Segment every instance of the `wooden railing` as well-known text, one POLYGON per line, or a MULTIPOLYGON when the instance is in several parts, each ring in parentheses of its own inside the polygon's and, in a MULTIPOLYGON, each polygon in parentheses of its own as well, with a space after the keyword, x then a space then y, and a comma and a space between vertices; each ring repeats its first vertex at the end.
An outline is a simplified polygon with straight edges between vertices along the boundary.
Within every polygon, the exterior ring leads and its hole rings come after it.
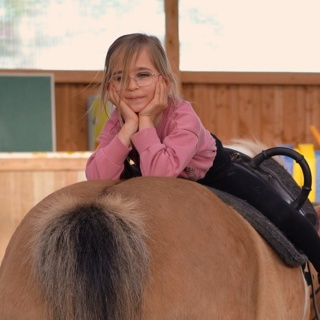
POLYGON ((13 233, 23 218, 34 205, 53 192, 65 186, 81 181, 86 180, 84 172, 85 164, 90 153, 83 153, 0 153, 0 183, 1 187, 0 202, 0 264, 4 255, 5 249, 13 233))

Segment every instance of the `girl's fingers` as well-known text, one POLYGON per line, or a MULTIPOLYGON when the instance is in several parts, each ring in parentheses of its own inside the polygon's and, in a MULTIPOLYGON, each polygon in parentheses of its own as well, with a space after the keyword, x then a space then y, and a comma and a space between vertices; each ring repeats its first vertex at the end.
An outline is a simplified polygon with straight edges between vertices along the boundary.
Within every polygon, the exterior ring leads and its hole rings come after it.
POLYGON ((144 116, 148 116, 152 118, 154 118, 160 113, 167 107, 167 102, 168 98, 167 95, 166 86, 162 78, 159 78, 158 83, 157 81, 154 96, 151 102, 142 110, 141 110, 139 114, 144 116))
POLYGON ((116 106, 119 112, 125 121, 137 121, 138 117, 134 112, 124 100, 120 99, 118 92, 114 91, 114 97, 116 101, 117 101, 116 106))

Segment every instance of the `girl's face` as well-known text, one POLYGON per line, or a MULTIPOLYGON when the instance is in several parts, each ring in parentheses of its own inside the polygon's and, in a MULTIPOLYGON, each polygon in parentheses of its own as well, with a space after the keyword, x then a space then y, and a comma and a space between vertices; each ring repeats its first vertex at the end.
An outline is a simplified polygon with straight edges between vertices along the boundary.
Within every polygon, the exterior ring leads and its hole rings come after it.
POLYGON ((111 85, 116 91, 120 91, 120 81, 122 76, 130 77, 124 87, 122 94, 122 98, 125 102, 134 112, 138 113, 146 107, 150 103, 154 96, 157 81, 159 80, 158 71, 152 63, 150 59, 149 54, 146 48, 143 48, 139 54, 133 58, 131 63, 129 67, 128 74, 123 75, 122 66, 120 62, 116 67, 113 74, 113 80, 111 81, 111 85))

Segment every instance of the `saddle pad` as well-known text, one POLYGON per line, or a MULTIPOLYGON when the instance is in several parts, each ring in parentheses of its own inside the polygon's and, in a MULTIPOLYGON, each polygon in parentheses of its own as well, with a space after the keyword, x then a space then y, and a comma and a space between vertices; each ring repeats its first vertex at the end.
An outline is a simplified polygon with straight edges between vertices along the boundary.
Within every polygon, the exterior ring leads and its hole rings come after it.
POLYGON ((245 201, 241 199, 235 197, 227 193, 213 188, 209 188, 212 192, 218 196, 224 202, 232 207, 246 219, 256 230, 271 246, 275 250, 285 263, 292 267, 297 267, 302 265, 308 261, 308 259, 304 254, 300 253, 284 234, 259 211, 245 201))

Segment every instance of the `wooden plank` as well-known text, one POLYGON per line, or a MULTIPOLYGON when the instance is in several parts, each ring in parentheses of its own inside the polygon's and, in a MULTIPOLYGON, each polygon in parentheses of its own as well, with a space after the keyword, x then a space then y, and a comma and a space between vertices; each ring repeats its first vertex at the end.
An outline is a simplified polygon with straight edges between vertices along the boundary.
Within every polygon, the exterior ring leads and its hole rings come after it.
MULTIPOLYGON (((293 73, 287 72, 283 73, 279 72, 196 72, 184 71, 180 73, 180 80, 182 84, 196 84, 200 83, 205 84, 253 84, 290 85, 320 85, 320 73, 293 73)), ((0 69, 0 73, 3 72, 14 74, 24 72, 26 73, 53 74, 54 76, 55 83, 60 84, 73 84, 77 83, 86 85, 96 86, 101 83, 103 76, 103 71, 66 71, 48 70, 44 71, 38 70, 20 70, 22 69, 8 70, 0 69)), ((170 52, 178 49, 169 46, 167 47, 168 53, 170 60, 174 58, 174 54, 170 52), (173 56, 171 59, 171 53, 173 56)), ((172 43, 179 43, 178 40, 174 40, 174 36, 172 35, 172 43)), ((176 65, 177 62, 171 62, 176 65)))
POLYGON ((260 128, 260 136, 263 141, 272 141, 274 145, 279 145, 283 144, 282 139, 282 131, 283 121, 282 123, 283 115, 283 109, 282 90, 278 91, 277 87, 271 86, 261 86, 261 105, 260 128))
MULTIPOLYGON (((314 123, 314 119, 320 119, 320 116, 319 107, 317 108, 314 107, 320 100, 318 96, 319 90, 317 91, 315 86, 307 86, 305 89, 305 95, 306 93, 304 106, 305 108, 305 129, 306 139, 313 142, 314 143, 316 147, 320 149, 320 145, 318 144, 316 138, 315 140, 310 127, 315 124, 314 123)), ((318 127, 318 130, 320 130, 320 127, 318 127)))
POLYGON ((96 85, 91 87, 83 84, 68 85, 56 84, 56 117, 57 145, 57 151, 82 151, 89 150, 89 137, 87 116, 88 106, 88 100, 90 96, 99 94, 99 86, 96 85))
POLYGON ((320 85, 320 73, 298 73, 262 72, 193 72, 181 72, 181 80, 183 84, 187 84, 191 83, 196 84, 202 83, 203 84, 249 84, 253 85, 262 84, 268 84, 276 85, 280 84, 287 85, 320 85))
POLYGON ((238 117, 239 113, 238 98, 238 86, 233 85, 229 85, 227 86, 228 90, 228 102, 230 110, 230 114, 231 118, 229 122, 229 136, 228 140, 235 138, 238 136, 239 128, 239 122, 234 120, 239 118, 238 117))
POLYGON ((297 117, 297 108, 295 91, 293 87, 289 86, 288 86, 284 88, 283 89, 283 102, 284 114, 282 126, 283 126, 283 137, 284 141, 291 141, 295 142, 295 145, 298 140, 298 133, 296 129, 297 117))
MULTIPOLYGON (((310 105, 312 109, 310 112, 310 124, 315 126, 319 132, 320 130, 320 92, 319 88, 310 85, 309 89, 310 105)), ((311 135, 309 141, 315 144, 317 150, 320 150, 320 144, 316 138, 312 135, 311 135)), ((310 131, 310 128, 307 129, 310 131)), ((320 172, 319 175, 320 177, 320 172)))
POLYGON ((50 70, 43 70, 13 69, 15 70, 0 69, 0 73, 5 72, 3 73, 17 74, 21 73, 34 74, 34 73, 41 74, 53 74, 54 76, 55 83, 82 84, 84 83, 89 84, 94 84, 101 83, 103 76, 103 70, 83 71, 72 71, 50 70))
POLYGON ((294 89, 295 94, 296 110, 296 123, 292 125, 294 125, 296 129, 298 138, 299 137, 301 137, 301 142, 306 141, 307 139, 307 135, 306 130, 307 124, 306 103, 306 86, 295 86, 294 89))
POLYGON ((252 91, 250 87, 248 86, 241 86, 241 91, 239 87, 239 94, 238 98, 239 104, 238 114, 239 130, 238 135, 242 138, 246 138, 249 136, 247 135, 252 135, 252 132, 249 120, 251 120, 252 114, 252 100, 251 102, 252 91))
POLYGON ((0 172, 34 171, 84 171, 87 160, 92 153, 88 152, 78 153, 79 152, 71 153, 47 153, 0 153, 0 172))
POLYGON ((0 159, 0 171, 29 171, 31 170, 44 171, 53 170, 51 171, 72 170, 84 170, 87 159, 74 159, 69 159, 11 159, 0 159))
MULTIPOLYGON (((230 129, 232 121, 237 117, 233 112, 232 106, 231 106, 229 98, 229 88, 224 85, 220 85, 215 87, 215 106, 210 107, 215 109, 215 123, 214 134, 224 143, 225 143, 232 138, 230 129)), ((208 114, 207 116, 209 119, 210 117, 208 114)))

